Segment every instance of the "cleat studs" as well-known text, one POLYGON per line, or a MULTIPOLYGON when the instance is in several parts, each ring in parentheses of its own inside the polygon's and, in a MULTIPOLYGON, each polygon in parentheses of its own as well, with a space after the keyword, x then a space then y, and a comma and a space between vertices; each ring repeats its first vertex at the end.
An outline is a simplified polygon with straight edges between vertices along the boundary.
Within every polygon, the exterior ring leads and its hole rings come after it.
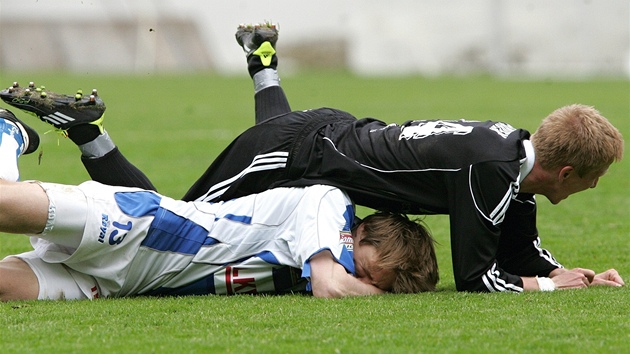
POLYGON ((47 93, 43 91, 41 91, 40 96, 41 98, 45 98, 47 97, 47 93))
POLYGON ((82 95, 81 93, 77 93, 76 95, 75 93, 75 100, 77 101, 81 100, 82 96, 82 95))
POLYGON ((37 87, 35 91, 38 92, 42 92, 42 89, 38 87, 38 89, 37 87))
POLYGON ((94 103, 96 100, 96 96, 94 95, 90 95, 89 101, 90 103, 94 103))
POLYGON ((93 89, 92 91, 92 95, 94 96, 98 96, 97 89, 93 89))
POLYGON ((29 88, 35 88, 35 86, 34 82, 29 82, 29 88))
POLYGON ((27 88, 26 90, 25 88, 24 94, 27 95, 31 95, 31 90, 27 88))
POLYGON ((13 93, 14 91, 14 87, 9 87, 8 90, 9 93, 13 93))
POLYGON ((19 88, 19 83, 18 82, 14 82, 12 86, 14 88, 19 88))

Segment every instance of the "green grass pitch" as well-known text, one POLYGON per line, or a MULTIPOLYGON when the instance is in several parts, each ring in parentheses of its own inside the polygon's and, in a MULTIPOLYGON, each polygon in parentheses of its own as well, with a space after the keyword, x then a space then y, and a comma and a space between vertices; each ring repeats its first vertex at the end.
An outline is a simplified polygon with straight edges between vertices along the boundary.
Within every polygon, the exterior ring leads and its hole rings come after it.
MULTIPOLYGON (((108 299, 89 302, 13 302, 0 304, 0 351, 4 353, 56 352, 75 353, 154 352, 257 353, 502 353, 506 352, 611 353, 624 352, 630 343, 630 293, 627 287, 516 294, 475 294, 455 292, 450 261, 447 218, 443 216, 424 217, 437 240, 441 275, 439 292, 413 295, 396 295, 330 300, 301 296, 254 296, 108 299)), ((7 86, 17 79, 23 84, 32 81, 53 91, 68 92, 97 88, 108 106, 104 125, 124 154, 148 174, 162 194, 180 198, 205 167, 237 134, 253 123, 252 83, 246 76, 226 77, 209 74, 113 76, 0 72, 0 86, 7 86)), ((450 78, 358 78, 344 72, 308 72, 284 77, 282 82, 294 110, 328 106, 348 111, 359 117, 372 116, 393 123, 418 118, 502 120, 533 131, 543 117, 562 105, 573 103, 593 104, 619 128, 627 140, 630 135, 630 86, 627 80, 562 81, 501 80, 484 77, 450 78)), ((602 271, 614 266, 629 282, 630 196, 630 155, 612 167, 596 189, 580 193, 554 207, 539 197, 539 230, 543 243, 567 268, 580 266, 602 271)), ((41 160, 37 153, 20 158, 21 178, 76 184, 89 178, 80 165, 78 150, 70 141, 48 132, 49 126, 30 116, 17 113, 42 135, 41 160)), ((0 238, 0 257, 29 250, 27 237, 2 234, 0 238)), ((360 209, 362 216, 371 211, 360 209)))

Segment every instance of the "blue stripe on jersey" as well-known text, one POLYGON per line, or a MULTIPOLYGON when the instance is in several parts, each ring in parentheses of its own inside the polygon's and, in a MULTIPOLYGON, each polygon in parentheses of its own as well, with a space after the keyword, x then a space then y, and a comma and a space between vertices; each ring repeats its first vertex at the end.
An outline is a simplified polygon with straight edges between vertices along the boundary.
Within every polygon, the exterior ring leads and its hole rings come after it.
MULTIPOLYGON (((340 259, 334 259, 339 263, 345 268, 347 272, 355 276, 355 268, 353 256, 353 252, 348 250, 344 245, 341 252, 340 259)), ((345 220, 344 231, 350 231, 355 221, 355 211, 353 205, 346 205, 346 210, 343 215, 345 220)), ((311 274, 310 258, 309 256, 309 260, 304 263, 301 276, 304 278, 310 278, 311 274)), ((312 286, 310 280, 306 286, 306 291, 312 291, 312 286)), ((316 254, 329 248, 323 248, 313 253, 311 257, 316 254)))
POLYGON ((0 144, 2 143, 3 135, 7 135, 15 139, 18 144, 18 147, 16 151, 16 156, 19 156, 24 143, 23 138, 19 129, 16 124, 4 119, 0 118, 0 144))
MULTIPOLYGON (((247 215, 241 215, 227 214, 221 217, 232 221, 239 222, 246 224, 250 224, 252 219, 252 217, 247 215)), ((218 218, 214 220, 218 220, 220 218, 218 218)))
POLYGON ((211 244, 215 242, 208 241, 208 231, 199 225, 166 209, 160 208, 156 211, 155 218, 150 227, 147 235, 141 245, 153 249, 160 251, 167 251, 193 255, 197 253, 202 245, 211 244))
POLYGON ((221 242, 216 239, 208 236, 204 242, 203 244, 204 246, 208 246, 220 243, 221 242))
POLYGON ((352 251, 348 251, 348 249, 344 246, 342 250, 340 258, 338 261, 344 268, 354 276, 355 275, 355 266, 353 257, 353 253, 352 251))
POLYGON ((119 192, 115 193, 114 197, 121 211, 128 215, 135 217, 154 216, 154 219, 150 227, 147 235, 143 241, 142 246, 154 249, 160 251, 167 251, 193 255, 197 253, 202 245, 211 245, 219 242, 217 240, 209 237, 206 229, 191 221, 172 212, 160 207, 161 196, 149 191, 139 191, 137 192, 119 192))
POLYGON ((137 192, 115 192, 114 197, 121 211, 130 216, 139 217, 154 215, 158 209, 161 201, 161 196, 149 191, 139 191, 137 192))
POLYGON ((260 258, 266 262, 272 264, 278 265, 282 265, 273 254, 269 251, 264 251, 260 253, 256 255, 256 256, 260 258))
POLYGON ((350 231, 352 228, 353 224, 355 220, 355 214, 353 205, 346 205, 346 210, 343 215, 344 218, 346 222, 343 231, 350 231))
MULTIPOLYGON (((355 274, 355 268, 353 256, 353 252, 348 250, 344 245, 341 252, 340 259, 335 259, 335 261, 343 266, 346 270, 346 271, 354 276, 355 274)), ((302 277, 307 278, 311 276, 310 258, 319 253, 326 250, 331 250, 328 248, 322 248, 312 254, 309 258, 304 264, 302 272, 302 277)), ((308 289, 310 292, 310 283, 308 289)))

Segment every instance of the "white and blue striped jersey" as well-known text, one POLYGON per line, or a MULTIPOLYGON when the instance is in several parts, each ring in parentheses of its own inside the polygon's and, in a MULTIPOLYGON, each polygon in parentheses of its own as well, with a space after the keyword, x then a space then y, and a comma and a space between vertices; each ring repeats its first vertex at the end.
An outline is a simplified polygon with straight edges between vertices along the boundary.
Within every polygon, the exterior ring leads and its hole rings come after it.
MULTIPOLYGON (((277 293, 309 290, 307 282, 310 276, 309 258, 323 250, 329 250, 337 261, 353 274, 354 268, 350 231, 354 218, 354 208, 348 196, 337 188, 319 185, 302 188, 280 188, 224 202, 211 203, 177 201, 153 192, 130 188, 106 186, 95 182, 86 182, 77 187, 87 198, 87 219, 80 246, 75 249, 69 249, 40 238, 33 238, 33 244, 38 255, 46 262, 61 263, 70 268, 77 278, 88 276, 96 281, 99 297, 115 297, 135 295, 277 293)), ((47 238, 56 232, 72 232, 72 230, 55 230, 54 224, 47 238)), ((57 207, 65 207, 62 202, 57 207)))

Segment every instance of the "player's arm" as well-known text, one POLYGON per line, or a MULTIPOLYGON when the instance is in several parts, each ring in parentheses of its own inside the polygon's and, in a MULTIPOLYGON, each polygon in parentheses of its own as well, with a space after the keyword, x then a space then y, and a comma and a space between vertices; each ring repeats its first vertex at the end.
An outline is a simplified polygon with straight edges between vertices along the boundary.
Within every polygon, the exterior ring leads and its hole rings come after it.
POLYGON ((558 289, 568 289, 585 288, 590 284, 588 276, 584 273, 579 271, 573 270, 570 271, 562 268, 559 268, 550 273, 550 277, 522 277, 523 283, 523 289, 526 291, 550 291, 558 289))
POLYGON ((315 297, 336 298, 350 296, 371 295, 384 293, 384 291, 372 285, 362 282, 347 272, 345 268, 339 263, 335 261, 330 251, 324 250, 311 257, 310 261, 311 273, 310 279, 311 279, 312 292, 315 297))
POLYGON ((451 177, 449 189, 449 205, 451 236, 451 246, 455 284, 458 291, 483 292, 522 291, 522 282, 520 277, 504 270, 498 258, 499 245, 501 237, 501 231, 500 227, 503 216, 510 200, 511 186, 510 175, 499 172, 506 168, 488 163, 483 166, 476 166, 468 170, 464 170, 451 177))
POLYGON ((569 278, 565 276, 557 279, 558 286, 552 281, 546 279, 565 271, 548 250, 541 248, 536 222, 536 204, 533 194, 519 194, 511 203, 501 227, 501 234, 497 259, 503 270, 521 277, 524 291, 552 290, 563 286, 582 287, 584 283, 581 274, 569 278))

